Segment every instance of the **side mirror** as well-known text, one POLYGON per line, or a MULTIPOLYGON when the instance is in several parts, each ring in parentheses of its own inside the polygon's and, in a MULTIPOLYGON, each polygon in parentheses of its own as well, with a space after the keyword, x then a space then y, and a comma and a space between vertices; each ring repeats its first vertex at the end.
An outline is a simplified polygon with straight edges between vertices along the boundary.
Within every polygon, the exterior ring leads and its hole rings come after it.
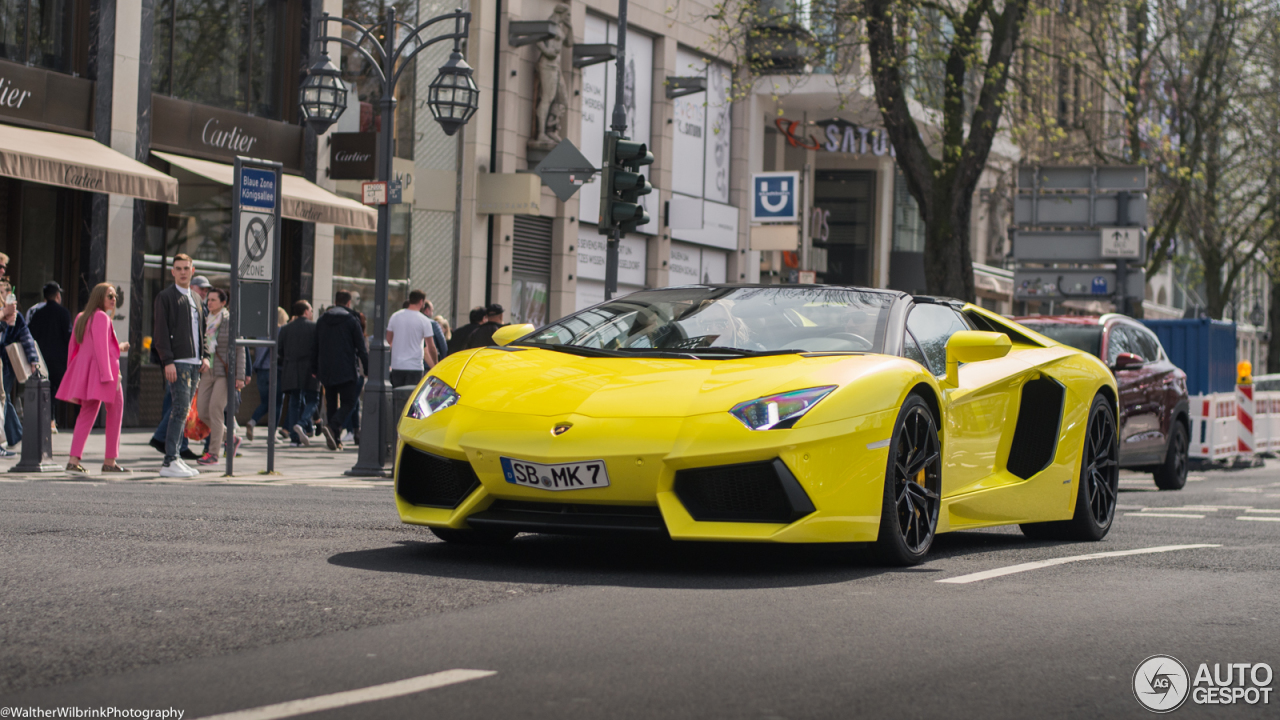
POLYGON ((1129 353, 1120 353, 1117 357, 1113 366, 1114 370, 1123 370, 1141 366, 1146 364, 1146 360, 1137 354, 1129 353))
POLYGON ((504 346, 535 331, 535 326, 531 324, 515 324, 502 327, 495 331, 492 337, 494 344, 504 346))
POLYGON ((958 364, 976 362, 1001 358, 1008 354, 1012 346, 1009 337, 1003 333, 979 331, 958 331, 951 336, 946 346, 946 376, 943 384, 947 387, 958 387, 958 364))

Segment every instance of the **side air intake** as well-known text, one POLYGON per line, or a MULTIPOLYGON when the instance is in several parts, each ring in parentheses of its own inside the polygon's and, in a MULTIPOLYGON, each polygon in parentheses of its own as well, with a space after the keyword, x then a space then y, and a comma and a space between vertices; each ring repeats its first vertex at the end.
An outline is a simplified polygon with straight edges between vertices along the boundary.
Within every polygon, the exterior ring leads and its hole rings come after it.
POLYGON ((1018 477, 1026 479, 1048 467, 1054 456, 1062 419, 1065 390, 1062 385, 1050 378, 1042 376, 1026 383, 1022 390, 1018 416, 1007 466, 1009 472, 1018 477))

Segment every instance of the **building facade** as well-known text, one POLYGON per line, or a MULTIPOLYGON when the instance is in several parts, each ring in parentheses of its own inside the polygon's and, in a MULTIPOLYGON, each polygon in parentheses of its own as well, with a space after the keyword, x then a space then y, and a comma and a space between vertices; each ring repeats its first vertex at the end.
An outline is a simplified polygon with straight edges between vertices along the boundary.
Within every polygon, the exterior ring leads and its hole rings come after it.
MULTIPOLYGON (((162 384, 149 355, 151 299, 166 283, 172 255, 185 251, 216 286, 229 284, 232 163, 237 154, 277 161, 284 167, 281 305, 303 298, 322 308, 340 288, 355 291, 357 308, 372 320, 398 308, 410 287, 426 290, 438 313, 464 325, 468 308, 496 302, 508 308, 507 321, 542 324, 604 300, 605 237, 598 233, 599 183, 593 178, 563 202, 531 172, 558 140, 568 139, 597 167, 616 97, 623 98, 629 137, 646 143, 656 159, 647 172, 655 191, 643 199, 651 220, 620 243, 619 292, 700 282, 824 282, 923 291, 923 231, 870 102, 852 103, 825 75, 787 76, 787 92, 777 93, 778 78, 758 78, 751 92, 734 96, 735 59, 707 52, 709 5, 630 0, 622 87, 607 46, 619 43, 614 0, 502 0, 474 5, 465 55, 481 93, 479 111, 456 136, 445 136, 424 104, 429 84, 449 53, 448 42, 428 48, 404 72, 396 90, 394 175, 403 185, 402 203, 392 207, 389 309, 373 307, 377 213, 359 203, 361 183, 374 178, 380 85, 366 57, 334 42, 327 48, 348 86, 348 107, 337 124, 319 136, 299 122, 298 86, 317 53, 316 25, 323 12, 373 25, 390 4, 373 0, 72 0, 45 6, 34 0, 14 0, 0 32, 0 249, 7 253, 22 308, 34 304, 48 279, 61 282, 67 307, 78 311, 92 285, 107 279, 125 289, 115 329, 133 344, 128 367, 127 420, 143 424, 158 414, 162 384), (800 173, 800 218, 789 250, 751 231, 751 174, 778 170, 800 173), (556 27, 550 37, 517 32, 526 20, 556 27)), ((1005 220, 998 179, 1016 153, 1007 143, 995 148, 989 181, 983 180, 972 231, 981 302, 1008 312, 1009 274, 983 262, 1002 255, 1005 220)), ((454 2, 395 2, 397 17, 411 24, 454 10, 454 2)))

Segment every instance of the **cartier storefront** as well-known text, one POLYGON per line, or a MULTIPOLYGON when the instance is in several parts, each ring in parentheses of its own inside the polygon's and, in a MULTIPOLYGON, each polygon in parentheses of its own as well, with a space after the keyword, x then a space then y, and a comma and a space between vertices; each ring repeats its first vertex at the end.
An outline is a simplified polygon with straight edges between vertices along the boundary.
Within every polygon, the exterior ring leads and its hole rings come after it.
MULTIPOLYGON (((281 304, 286 307, 299 299, 323 302, 327 297, 313 298, 312 280, 315 261, 316 223, 370 230, 376 226, 376 215, 365 206, 322 189, 304 178, 304 132, 303 127, 161 95, 152 95, 154 126, 151 139, 150 164, 177 179, 179 188, 177 203, 148 205, 143 293, 146 304, 167 282, 166 262, 179 252, 192 256, 198 272, 208 277, 214 286, 229 287, 230 254, 229 239, 234 161, 239 155, 280 162, 284 169, 281 238, 281 304)), ((150 318, 142 318, 143 336, 150 335, 150 318)))

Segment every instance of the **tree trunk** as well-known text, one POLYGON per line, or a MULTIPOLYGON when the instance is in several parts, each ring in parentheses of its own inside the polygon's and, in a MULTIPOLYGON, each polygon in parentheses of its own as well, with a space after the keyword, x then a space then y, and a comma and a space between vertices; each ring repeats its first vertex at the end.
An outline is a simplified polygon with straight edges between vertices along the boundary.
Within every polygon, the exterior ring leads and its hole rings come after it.
POLYGON ((1280 373, 1280 278, 1273 274, 1270 287, 1269 314, 1269 337, 1268 344, 1267 373, 1280 373))
MULTIPOLYGON (((940 178, 934 189, 933 211, 925 219, 925 275, 928 291, 932 294, 973 302, 976 298, 970 240, 971 190, 961 199, 946 178, 940 178)), ((962 188, 958 193, 966 193, 962 188)))

